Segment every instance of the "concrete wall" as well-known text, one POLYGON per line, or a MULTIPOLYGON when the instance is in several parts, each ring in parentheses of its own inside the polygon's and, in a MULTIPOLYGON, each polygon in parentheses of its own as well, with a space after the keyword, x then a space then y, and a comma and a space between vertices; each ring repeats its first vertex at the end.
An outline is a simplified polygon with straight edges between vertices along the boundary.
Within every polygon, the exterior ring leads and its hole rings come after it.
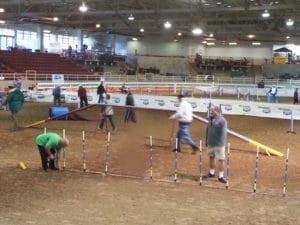
POLYGON ((278 78, 280 74, 281 75, 287 73, 297 76, 300 74, 300 64, 265 64, 262 66, 263 74, 264 72, 267 76, 268 77, 273 77, 278 78))

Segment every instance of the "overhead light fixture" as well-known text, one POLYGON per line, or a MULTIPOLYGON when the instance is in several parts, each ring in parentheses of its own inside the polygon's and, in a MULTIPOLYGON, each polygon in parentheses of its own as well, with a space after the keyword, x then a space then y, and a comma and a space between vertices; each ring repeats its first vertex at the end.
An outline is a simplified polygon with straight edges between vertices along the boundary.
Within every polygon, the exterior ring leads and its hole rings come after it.
POLYGON ((237 45, 237 42, 229 42, 228 45, 233 46, 237 45))
POLYGON ((290 39, 290 36, 286 36, 286 39, 290 39))
POLYGON ((5 11, 5 9, 4 8, 0 8, 0 13, 4 13, 5 11))
POLYGON ((256 38, 255 37, 255 35, 254 34, 250 34, 246 36, 250 39, 256 38))
POLYGON ((167 20, 164 24, 164 26, 167 30, 168 29, 172 27, 172 24, 168 21, 167 20))
POLYGON ((133 21, 135 19, 133 15, 131 13, 128 17, 128 20, 133 21))
POLYGON ((85 12, 88 10, 87 5, 86 7, 85 2, 81 2, 83 3, 79 6, 79 9, 78 7, 79 11, 84 13, 85 12))
POLYGON ((293 21, 290 17, 286 22, 286 26, 293 26, 294 24, 294 19, 293 21))
POLYGON ((137 41, 138 39, 135 37, 132 38, 133 41, 137 41))
POLYGON ((201 44, 206 44, 208 42, 205 40, 201 42, 203 43, 201 44))
POLYGON ((179 32, 178 31, 177 36, 182 36, 182 34, 183 33, 179 32))
POLYGON ((6 22, 7 21, 1 20, 0 19, 0 24, 5 24, 6 22))
POLYGON ((213 42, 207 42, 206 44, 210 46, 215 45, 215 43, 213 42))
POLYGON ((48 30, 46 29, 42 31, 45 33, 51 33, 51 30, 48 30))
POLYGON ((144 32, 144 28, 140 28, 140 32, 143 33, 144 32))
POLYGON ((95 28, 100 28, 102 26, 99 24, 94 25, 97 27, 95 28))
POLYGON ((259 42, 252 42, 253 47, 254 46, 258 46, 262 44, 259 42))
POLYGON ((53 17, 53 21, 56 22, 60 19, 57 17, 53 17))
POLYGON ((214 35, 215 34, 211 33, 210 32, 209 37, 214 37, 214 35))
POLYGON ((262 14, 263 19, 264 18, 268 18, 270 15, 270 14, 266 8, 262 14))
POLYGON ((203 32, 203 30, 199 28, 194 28, 192 31, 193 34, 196 35, 201 35, 203 32))

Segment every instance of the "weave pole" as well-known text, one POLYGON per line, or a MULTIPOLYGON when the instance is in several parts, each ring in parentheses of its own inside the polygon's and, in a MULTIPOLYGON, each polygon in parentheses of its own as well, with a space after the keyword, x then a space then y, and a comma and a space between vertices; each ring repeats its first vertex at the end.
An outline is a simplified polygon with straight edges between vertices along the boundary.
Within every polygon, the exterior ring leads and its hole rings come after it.
POLYGON ((257 148, 256 161, 255 166, 254 179, 253 192, 256 193, 257 183, 258 170, 259 162, 258 164, 259 150, 259 146, 257 146, 257 148))
POLYGON ((176 144, 175 159, 175 163, 174 168, 175 166, 174 175, 174 182, 177 182, 177 178, 178 174, 177 175, 178 169, 178 140, 177 137, 175 142, 176 144))
POLYGON ((44 128, 44 134, 48 133, 47 132, 47 128, 45 126, 44 128))
POLYGON ((200 140, 199 146, 200 150, 199 161, 200 161, 199 170, 200 173, 199 182, 200 187, 202 184, 203 175, 202 177, 203 172, 202 174, 203 170, 202 172, 202 140, 200 140))
POLYGON ((288 169, 288 165, 289 153, 289 149, 288 147, 286 155, 285 168, 284 176, 283 179, 284 177, 283 190, 283 197, 287 196, 286 195, 286 185, 287 181, 288 169))
POLYGON ((108 167, 109 159, 110 143, 110 132, 108 132, 107 137, 106 147, 105 162, 105 175, 109 174, 108 173, 108 167))
POLYGON ((150 159, 149 163, 150 167, 150 178, 152 181, 153 177, 153 151, 152 146, 153 148, 152 141, 152 136, 150 136, 150 148, 149 155, 150 159))
POLYGON ((230 143, 228 143, 227 148, 227 153, 226 168, 226 189, 230 188, 229 187, 229 183, 230 171, 230 143))
POLYGON ((83 171, 86 172, 86 150, 85 137, 85 133, 86 132, 82 131, 82 152, 83 166, 83 171))
MULTIPOLYGON (((66 167, 66 149, 64 148, 62 149, 63 155, 63 171, 66 167)), ((63 137, 65 140, 66 136, 65 129, 63 129, 63 137)))
POLYGON ((294 124, 293 115, 293 111, 291 111, 290 126, 290 130, 286 132, 296 134, 296 132, 294 130, 294 124))

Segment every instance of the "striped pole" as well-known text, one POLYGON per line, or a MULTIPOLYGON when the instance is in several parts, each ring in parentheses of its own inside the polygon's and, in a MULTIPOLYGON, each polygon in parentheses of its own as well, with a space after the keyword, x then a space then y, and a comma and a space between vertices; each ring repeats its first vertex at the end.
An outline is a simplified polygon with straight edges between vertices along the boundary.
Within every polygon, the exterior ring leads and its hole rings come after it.
POLYGON ((230 188, 229 187, 229 183, 230 171, 230 143, 228 143, 227 148, 227 156, 226 165, 227 163, 226 170, 226 189, 230 188))
POLYGON ((283 197, 287 196, 286 195, 286 185, 287 179, 288 169, 288 165, 289 151, 289 147, 287 150, 286 157, 285 168, 284 177, 283 192, 283 197))
POLYGON ((86 132, 82 131, 82 151, 83 165, 83 171, 86 172, 86 152, 85 137, 85 133, 86 132))
POLYGON ((47 132, 47 128, 45 126, 44 128, 44 134, 48 133, 47 132))
MULTIPOLYGON (((65 148, 62 149, 63 153, 63 171, 66 167, 66 152, 65 148)), ((65 140, 66 136, 65 129, 63 129, 63 137, 65 140)))
POLYGON ((152 181, 153 177, 153 152, 152 145, 153 147, 152 142, 152 136, 150 136, 150 150, 149 154, 150 158, 150 178, 152 181))
POLYGON ((105 175, 109 174, 108 173, 108 167, 109 159, 110 143, 110 132, 108 132, 107 139, 106 149, 105 162, 105 175))
POLYGON ((177 182, 177 178, 178 166, 178 140, 176 137, 176 144, 175 159, 175 164, 174 168, 175 166, 174 175, 174 182, 177 182))
POLYGON ((255 194, 256 192, 257 180, 258 172, 258 168, 259 162, 258 164, 259 150, 259 146, 257 146, 256 162, 255 166, 254 179, 254 188, 253 190, 255 194))
POLYGON ((202 140, 200 140, 199 146, 200 150, 200 154, 199 159, 200 163, 199 170, 200 174, 199 183, 200 187, 202 184, 202 178, 203 180, 202 171, 203 173, 202 168, 202 140))

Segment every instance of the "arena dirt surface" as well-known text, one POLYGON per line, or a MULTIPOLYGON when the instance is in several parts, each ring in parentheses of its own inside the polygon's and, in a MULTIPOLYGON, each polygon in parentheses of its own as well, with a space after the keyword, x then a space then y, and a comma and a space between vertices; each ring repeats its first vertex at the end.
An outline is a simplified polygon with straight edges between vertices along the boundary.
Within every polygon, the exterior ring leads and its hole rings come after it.
MULTIPOLYGON (((286 133, 290 128, 290 121, 284 120, 237 116, 226 116, 229 128, 241 134, 284 153, 290 148, 286 197, 282 197, 285 157, 277 157, 260 154, 258 161, 257 193, 253 194, 256 148, 230 135, 227 141, 231 144, 229 190, 215 179, 203 181, 203 185, 199 187, 199 164, 200 152, 192 156, 190 146, 184 145, 183 152, 179 154, 178 165, 178 183, 174 182, 175 155, 172 151, 172 130, 176 131, 177 127, 167 118, 171 113, 141 110, 137 112, 137 123, 123 124, 124 109, 116 109, 115 121, 118 128, 117 133, 111 135, 110 152, 108 167, 109 176, 102 175, 105 169, 106 134, 96 130, 100 107, 96 106, 79 114, 83 117, 91 119, 91 121, 78 121, 64 120, 47 122, 36 127, 23 129, 15 132, 11 132, 10 112, 0 111, 1 126, 0 131, 0 225, 34 224, 41 225, 51 224, 74 225, 102 224, 107 225, 128 224, 132 225, 161 224, 165 225, 222 224, 300 224, 300 154, 299 147, 300 121, 293 121, 296 134, 286 133), (44 126, 49 131, 62 134, 62 129, 66 129, 66 134, 70 141, 70 145, 67 149, 65 171, 45 173, 41 169, 39 153, 34 143, 35 137, 44 131, 44 126), (86 131, 87 173, 83 173, 82 150, 82 130, 86 131), (153 136, 153 181, 150 180, 149 155, 149 136, 153 136), (28 168, 24 171, 17 165, 22 160, 28 168)), ((21 127, 47 118, 50 104, 26 103, 19 116, 21 127)), ((194 121, 191 127, 191 135, 197 142, 204 140, 205 124, 194 121)), ((207 174, 208 166, 204 147, 203 152, 203 172, 207 174)), ((75 105, 64 105, 70 109, 74 109, 75 105)))

